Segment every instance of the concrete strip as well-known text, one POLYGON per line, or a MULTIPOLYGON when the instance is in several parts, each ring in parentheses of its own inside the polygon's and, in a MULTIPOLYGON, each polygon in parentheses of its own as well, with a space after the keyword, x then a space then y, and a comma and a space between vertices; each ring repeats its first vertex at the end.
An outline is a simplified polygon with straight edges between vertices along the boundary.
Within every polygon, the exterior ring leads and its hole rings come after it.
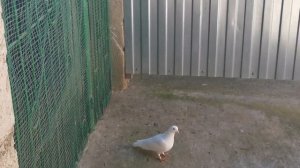
POLYGON ((125 66, 124 58, 125 60, 124 49, 124 41, 123 20, 124 17, 123 12, 123 0, 113 0, 115 1, 110 1, 110 27, 111 39, 112 61, 112 84, 113 90, 121 90, 126 88, 127 86, 127 82, 128 82, 125 78, 125 74, 124 70, 125 66))
MULTIPOLYGON (((0 16, 0 166, 2 168, 18 168, 17 153, 14 147, 14 137, 13 139, 14 131, 14 116, 12 102, 10 86, 6 61, 6 56, 7 52, 4 34, 4 23, 0 16)), ((1 17, 2 9, 0 3, 0 15, 1 17)))

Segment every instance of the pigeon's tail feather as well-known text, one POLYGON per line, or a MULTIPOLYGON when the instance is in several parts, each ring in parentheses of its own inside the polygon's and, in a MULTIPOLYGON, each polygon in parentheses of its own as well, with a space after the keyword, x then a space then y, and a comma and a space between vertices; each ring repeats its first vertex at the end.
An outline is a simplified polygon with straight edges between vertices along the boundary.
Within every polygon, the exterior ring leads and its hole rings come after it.
POLYGON ((146 140, 137 140, 136 142, 132 144, 134 147, 138 147, 143 148, 145 142, 144 141, 146 140))
POLYGON ((141 145, 141 141, 139 140, 133 143, 134 148, 135 147, 140 147, 141 145))

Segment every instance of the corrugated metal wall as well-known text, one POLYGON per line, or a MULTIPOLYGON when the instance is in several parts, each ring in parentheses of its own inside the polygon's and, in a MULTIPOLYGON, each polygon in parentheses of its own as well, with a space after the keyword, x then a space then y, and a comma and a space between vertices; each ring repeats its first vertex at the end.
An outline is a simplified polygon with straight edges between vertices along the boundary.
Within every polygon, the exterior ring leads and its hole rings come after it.
POLYGON ((125 35, 126 73, 135 74, 188 75, 196 76, 252 78, 291 80, 300 80, 300 55, 299 16, 300 0, 125 0, 124 6, 125 12, 125 35))

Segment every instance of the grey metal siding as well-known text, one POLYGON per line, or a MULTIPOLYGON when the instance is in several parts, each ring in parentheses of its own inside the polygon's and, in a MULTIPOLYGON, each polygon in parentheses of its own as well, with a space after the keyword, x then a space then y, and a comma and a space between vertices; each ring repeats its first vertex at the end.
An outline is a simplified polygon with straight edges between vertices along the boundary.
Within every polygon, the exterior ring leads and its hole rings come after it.
POLYGON ((264 1, 262 0, 254 0, 248 1, 250 0, 246 1, 245 22, 244 37, 243 50, 242 69, 241 67, 242 73, 242 78, 258 78, 259 62, 261 39, 262 28, 263 8, 264 1))
POLYGON ((209 32, 209 27, 210 5, 210 0, 200 0, 198 1, 194 1, 193 6, 193 17, 192 38, 192 53, 191 72, 193 76, 207 76, 208 72, 207 73, 208 65, 207 67, 208 59, 208 54, 209 32))
POLYGON ((183 75, 200 76, 242 78, 277 79, 282 80, 300 80, 300 57, 299 16, 300 0, 125 0, 124 6, 125 12, 125 37, 126 73, 137 74, 183 75))

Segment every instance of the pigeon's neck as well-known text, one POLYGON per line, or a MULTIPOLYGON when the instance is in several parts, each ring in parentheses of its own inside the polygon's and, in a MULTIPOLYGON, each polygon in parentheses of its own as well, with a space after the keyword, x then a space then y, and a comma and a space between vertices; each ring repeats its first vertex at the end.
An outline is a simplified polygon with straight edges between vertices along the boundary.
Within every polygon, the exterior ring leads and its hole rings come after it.
POLYGON ((166 132, 163 134, 167 137, 174 137, 175 133, 170 132, 166 132))

